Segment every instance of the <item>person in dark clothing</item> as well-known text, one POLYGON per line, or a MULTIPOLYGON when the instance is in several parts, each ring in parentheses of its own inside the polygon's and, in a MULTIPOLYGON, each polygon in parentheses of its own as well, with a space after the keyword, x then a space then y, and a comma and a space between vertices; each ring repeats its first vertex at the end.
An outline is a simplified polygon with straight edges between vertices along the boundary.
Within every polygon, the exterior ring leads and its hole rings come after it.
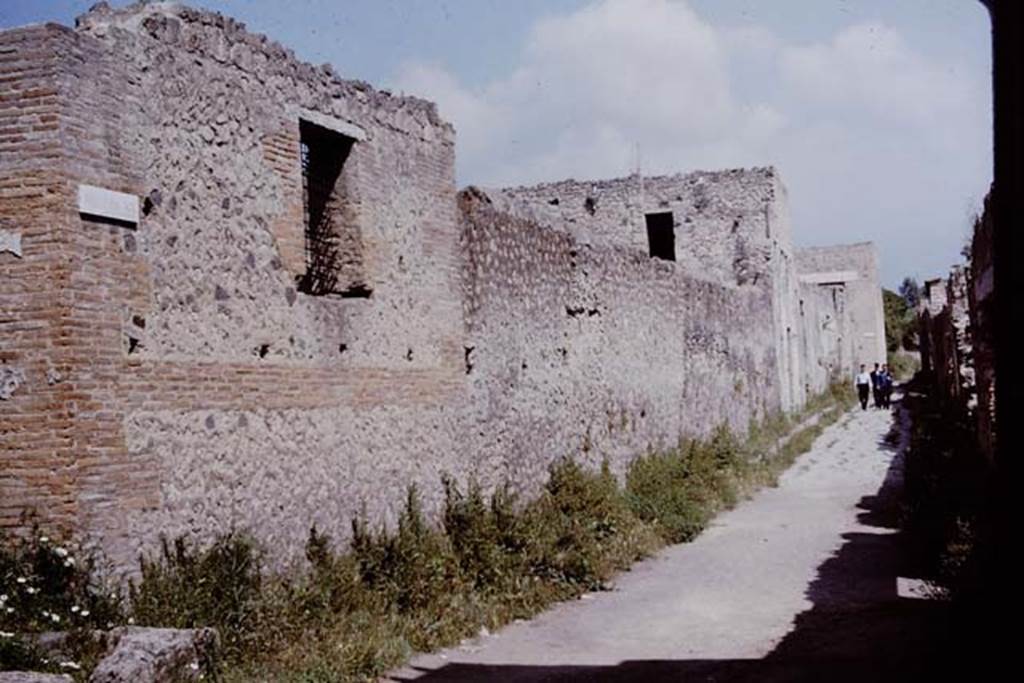
POLYGON ((869 395, 869 391, 872 380, 871 376, 866 371, 866 365, 860 364, 860 372, 856 375, 855 384, 862 410, 866 410, 869 395))
POLYGON ((880 384, 882 395, 882 407, 887 410, 891 408, 891 396, 893 389, 894 379, 886 364, 885 366, 883 364, 880 375, 880 384))
POLYGON ((871 385, 871 390, 875 408, 881 409, 882 405, 882 395, 880 386, 881 382, 881 373, 879 363, 874 363, 874 370, 870 373, 871 385))

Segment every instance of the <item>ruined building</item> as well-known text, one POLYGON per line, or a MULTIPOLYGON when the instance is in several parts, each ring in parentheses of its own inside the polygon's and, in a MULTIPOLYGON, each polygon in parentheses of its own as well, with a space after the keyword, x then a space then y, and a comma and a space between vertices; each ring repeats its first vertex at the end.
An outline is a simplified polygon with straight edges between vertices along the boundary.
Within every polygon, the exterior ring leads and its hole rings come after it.
POLYGON ((455 192, 455 133, 429 102, 379 91, 300 61, 288 50, 222 16, 166 3, 141 3, 116 11, 101 4, 79 19, 74 29, 52 24, 5 30, 0 40, 0 526, 17 527, 24 512, 93 540, 122 566, 158 537, 249 529, 282 562, 299 555, 310 524, 344 537, 353 512, 364 503, 373 520, 393 520, 407 485, 417 482, 428 506, 437 508, 441 472, 491 486, 505 479, 528 492, 543 482, 549 463, 569 454, 622 473, 632 457, 727 423, 740 431, 772 411, 797 409, 832 377, 849 378, 855 365, 885 357, 875 252, 869 247, 793 250, 784 188, 775 170, 762 169, 455 192))
POLYGON ((993 215, 990 195, 985 201, 985 209, 974 225, 971 244, 966 264, 953 265, 947 278, 935 278, 925 281, 923 297, 917 312, 924 376, 939 398, 939 405, 946 415, 970 425, 977 440, 977 450, 990 464, 994 463, 997 436, 996 421, 996 390, 994 324, 995 291, 993 273, 993 215))

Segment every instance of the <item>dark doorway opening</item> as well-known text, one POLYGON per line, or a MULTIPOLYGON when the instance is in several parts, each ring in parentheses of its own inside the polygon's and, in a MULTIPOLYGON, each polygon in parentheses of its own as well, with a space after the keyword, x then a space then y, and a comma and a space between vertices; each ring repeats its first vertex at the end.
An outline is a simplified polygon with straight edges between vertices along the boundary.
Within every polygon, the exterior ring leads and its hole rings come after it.
POLYGON ((650 257, 671 261, 675 261, 674 217, 672 212, 649 213, 645 215, 650 257))

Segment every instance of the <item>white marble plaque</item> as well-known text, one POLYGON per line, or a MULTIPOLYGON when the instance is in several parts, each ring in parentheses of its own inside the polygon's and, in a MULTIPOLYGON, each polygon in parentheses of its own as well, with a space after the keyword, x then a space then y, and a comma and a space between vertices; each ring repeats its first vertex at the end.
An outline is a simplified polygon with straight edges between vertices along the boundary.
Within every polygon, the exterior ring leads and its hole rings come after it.
POLYGON ((81 184, 78 191, 78 208, 81 213, 130 223, 137 224, 139 217, 139 200, 137 196, 94 186, 81 184))

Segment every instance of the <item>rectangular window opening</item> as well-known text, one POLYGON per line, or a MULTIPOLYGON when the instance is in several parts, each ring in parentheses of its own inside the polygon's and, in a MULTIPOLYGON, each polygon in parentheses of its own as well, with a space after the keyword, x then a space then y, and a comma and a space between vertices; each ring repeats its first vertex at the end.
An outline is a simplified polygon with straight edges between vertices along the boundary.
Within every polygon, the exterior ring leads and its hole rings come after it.
POLYGON ((363 262, 362 243, 357 224, 354 205, 349 196, 345 167, 356 139, 304 120, 300 120, 300 148, 303 182, 306 272, 299 278, 298 289, 306 294, 317 295, 335 294, 348 297, 368 298, 370 292, 362 273, 363 262))
POLYGON ((672 212, 662 212, 658 213, 650 213, 645 215, 647 233, 649 245, 649 252, 651 257, 670 261, 676 261, 674 230, 674 218, 672 212))

